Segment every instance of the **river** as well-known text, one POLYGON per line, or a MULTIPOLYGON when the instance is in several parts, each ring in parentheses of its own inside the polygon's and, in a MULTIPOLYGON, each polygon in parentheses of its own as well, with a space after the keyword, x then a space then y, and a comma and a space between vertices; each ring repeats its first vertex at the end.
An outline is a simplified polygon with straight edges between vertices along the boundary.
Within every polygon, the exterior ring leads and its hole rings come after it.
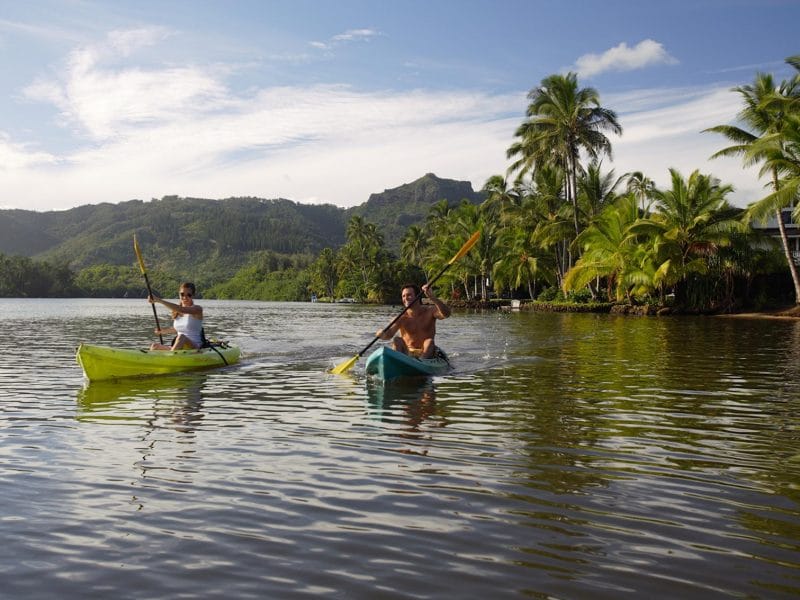
POLYGON ((399 311, 398 307, 198 300, 205 308, 207 333, 242 347, 242 363, 214 371, 87 385, 73 355, 79 342, 141 348, 153 340, 153 314, 145 300, 72 300, 0 299, 0 323, 5 341, 0 382, 0 564, 4 597, 23 598, 411 598, 787 598, 800 596, 800 321, 460 311, 439 325, 438 341, 450 355, 455 369, 446 376, 385 387, 365 379, 363 357, 347 376, 331 375, 326 370, 359 352, 399 311))

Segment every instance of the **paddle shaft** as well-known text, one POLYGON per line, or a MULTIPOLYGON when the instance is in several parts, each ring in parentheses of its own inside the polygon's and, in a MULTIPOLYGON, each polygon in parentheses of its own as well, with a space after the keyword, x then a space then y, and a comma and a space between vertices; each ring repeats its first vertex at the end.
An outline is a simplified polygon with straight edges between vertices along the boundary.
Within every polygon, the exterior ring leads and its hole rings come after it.
MULTIPOLYGON (((140 269, 144 277, 148 293, 148 299, 153 295, 151 287, 139 246, 138 245, 135 234, 134 237, 134 248, 140 267, 140 269)), ((161 332, 161 328, 156 308, 154 303, 151 303, 152 310, 158 331, 159 339, 161 344, 164 344, 163 338, 161 332)))
MULTIPOLYGON (((161 328, 156 308, 154 303, 151 305, 155 320, 157 328, 159 332, 159 339, 161 344, 163 344, 163 338, 161 332, 161 328)), ((152 296, 152 292, 148 277, 146 272, 143 272, 144 277, 148 292, 148 297, 152 296)))
MULTIPOLYGON (((411 308, 419 301, 421 301, 423 295, 421 292, 409 305, 404 308, 402 312, 389 323, 381 332, 378 336, 377 336, 356 355, 360 357, 377 341, 411 308)), ((453 262, 449 262, 441 269, 439 273, 428 282, 428 285, 431 285, 443 275, 451 265, 453 262)))

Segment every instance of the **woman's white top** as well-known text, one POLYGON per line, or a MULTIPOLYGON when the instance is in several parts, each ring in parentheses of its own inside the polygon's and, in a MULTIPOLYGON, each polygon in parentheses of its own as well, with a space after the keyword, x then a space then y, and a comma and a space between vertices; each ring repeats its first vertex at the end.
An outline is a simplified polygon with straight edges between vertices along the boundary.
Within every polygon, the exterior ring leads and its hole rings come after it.
POLYGON ((202 320, 194 317, 188 314, 180 314, 174 319, 173 326, 177 332, 183 334, 191 340, 195 347, 200 348, 202 345, 202 337, 201 332, 203 325, 202 320))

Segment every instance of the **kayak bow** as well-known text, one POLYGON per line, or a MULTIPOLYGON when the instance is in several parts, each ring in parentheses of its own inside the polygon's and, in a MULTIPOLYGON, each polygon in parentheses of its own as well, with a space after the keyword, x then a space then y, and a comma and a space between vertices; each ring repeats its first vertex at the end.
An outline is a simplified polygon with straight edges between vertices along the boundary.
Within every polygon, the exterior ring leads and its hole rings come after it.
POLYGON ((368 357, 365 368, 367 373, 385 381, 399 377, 430 376, 442 374, 448 371, 452 367, 443 352, 439 350, 436 356, 430 359, 420 359, 394 350, 386 346, 382 346, 368 357))

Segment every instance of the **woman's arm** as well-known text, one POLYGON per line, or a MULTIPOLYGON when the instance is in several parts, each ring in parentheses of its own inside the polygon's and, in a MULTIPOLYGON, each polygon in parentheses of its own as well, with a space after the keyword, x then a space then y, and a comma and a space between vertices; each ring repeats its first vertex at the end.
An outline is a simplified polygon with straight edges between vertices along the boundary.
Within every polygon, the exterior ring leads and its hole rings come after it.
POLYGON ((189 314, 202 319, 202 308, 198 305, 186 306, 182 306, 163 299, 152 294, 148 299, 152 303, 159 303, 173 312, 173 318, 178 314, 189 314))

